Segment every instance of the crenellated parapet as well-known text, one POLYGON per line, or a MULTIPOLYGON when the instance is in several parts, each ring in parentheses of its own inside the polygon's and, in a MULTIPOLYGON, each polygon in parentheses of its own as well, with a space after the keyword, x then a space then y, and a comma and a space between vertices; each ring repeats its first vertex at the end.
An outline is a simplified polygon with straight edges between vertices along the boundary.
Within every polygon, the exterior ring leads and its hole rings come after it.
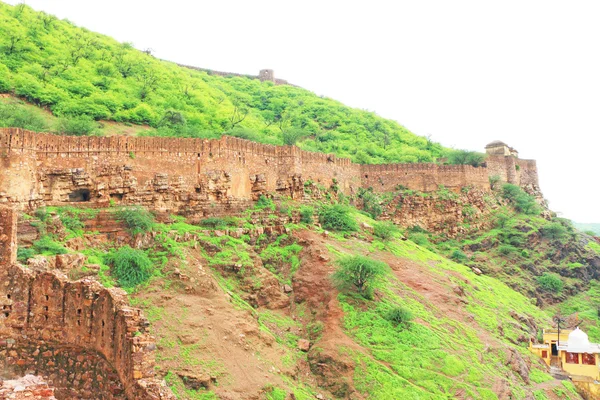
POLYGON ((344 194, 353 194, 359 188, 369 188, 381 192, 392 191, 400 187, 418 191, 431 192, 442 186, 455 190, 468 186, 489 190, 489 177, 496 175, 503 181, 517 184, 538 192, 536 161, 517 159, 515 150, 504 145, 492 147, 487 158, 487 167, 474 167, 466 165, 444 165, 423 163, 407 164, 361 165, 335 155, 304 151, 296 146, 278 146, 258 143, 238 138, 225 136, 215 139, 114 136, 110 137, 82 137, 37 133, 15 128, 0 128, 0 161, 4 163, 0 173, 0 202, 10 203, 21 209, 83 201, 105 206, 111 201, 126 204, 137 204, 164 210, 207 213, 206 202, 229 204, 239 201, 254 200, 263 194, 276 193, 298 199, 304 197, 303 183, 311 181, 326 187, 334 186, 344 194))

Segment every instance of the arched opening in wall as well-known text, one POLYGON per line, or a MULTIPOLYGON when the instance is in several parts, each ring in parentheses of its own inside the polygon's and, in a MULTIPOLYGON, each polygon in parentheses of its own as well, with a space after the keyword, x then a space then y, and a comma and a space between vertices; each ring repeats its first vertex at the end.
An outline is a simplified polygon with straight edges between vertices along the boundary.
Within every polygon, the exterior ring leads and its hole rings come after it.
POLYGON ((125 194, 119 193, 113 193, 111 194, 110 195, 110 199, 115 202, 118 203, 122 202, 124 195, 125 194))
POLYGON ((91 196, 90 191, 89 189, 79 189, 72 192, 68 195, 69 199, 69 202, 86 202, 90 201, 91 196))

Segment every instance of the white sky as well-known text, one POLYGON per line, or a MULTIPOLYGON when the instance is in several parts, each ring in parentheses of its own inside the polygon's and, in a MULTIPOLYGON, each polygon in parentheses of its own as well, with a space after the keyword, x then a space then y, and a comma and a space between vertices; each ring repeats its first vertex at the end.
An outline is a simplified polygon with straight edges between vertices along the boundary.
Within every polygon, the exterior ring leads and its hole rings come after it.
POLYGON ((563 216, 581 222, 600 222, 597 151, 600 147, 600 22, 600 5, 598 1, 511 0, 495 1, 486 0, 340 1, 330 0, 276 1, 220 0, 205 1, 25 0, 29 5, 121 41, 131 42, 139 49, 151 48, 155 56, 185 64, 225 71, 256 74, 262 68, 274 68, 276 76, 315 92, 398 121, 417 134, 427 135, 447 146, 481 151, 488 142, 499 139, 516 148, 522 158, 537 159, 541 187, 553 210, 563 216))

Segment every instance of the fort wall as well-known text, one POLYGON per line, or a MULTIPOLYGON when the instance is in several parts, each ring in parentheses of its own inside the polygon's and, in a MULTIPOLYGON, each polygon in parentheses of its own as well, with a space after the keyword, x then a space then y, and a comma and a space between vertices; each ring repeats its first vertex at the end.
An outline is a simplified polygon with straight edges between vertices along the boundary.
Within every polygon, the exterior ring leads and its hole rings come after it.
POLYGON ((0 203, 9 203, 21 209, 75 202, 87 202, 105 207, 111 202, 123 204, 136 204, 166 211, 206 214, 230 213, 262 195, 289 196, 298 200, 305 199, 304 184, 310 181, 327 188, 335 187, 343 193, 352 194, 359 188, 373 188, 376 192, 392 191, 401 186, 413 190, 428 192, 437 190, 441 185, 456 191, 467 185, 489 191, 488 176, 499 175, 503 181, 524 185, 537 185, 537 169, 534 160, 521 160, 512 156, 489 155, 486 169, 462 165, 414 164, 360 165, 334 155, 303 151, 295 146, 281 146, 267 145, 227 136, 216 139, 142 137, 79 137, 37 133, 15 128, 1 128, 0 136, 0 203))
POLYGON ((145 331, 148 325, 140 310, 126 306, 125 294, 119 289, 106 289, 100 283, 90 280, 71 281, 59 272, 38 271, 27 269, 14 263, 16 255, 16 211, 5 208, 0 210, 0 227, 3 239, 0 243, 0 254, 9 254, 0 260, 0 318, 0 366, 4 375, 22 376, 28 373, 51 377, 59 399, 81 398, 128 399, 174 399, 173 394, 154 377, 154 338, 145 331))

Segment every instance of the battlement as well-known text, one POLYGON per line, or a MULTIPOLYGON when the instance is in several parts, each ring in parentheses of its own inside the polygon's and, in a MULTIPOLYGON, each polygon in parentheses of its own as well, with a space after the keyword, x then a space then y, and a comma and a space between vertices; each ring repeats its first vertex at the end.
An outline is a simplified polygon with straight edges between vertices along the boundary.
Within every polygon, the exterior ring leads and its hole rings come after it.
POLYGON ((521 160, 510 154, 489 154, 486 161, 487 166, 478 168, 467 165, 440 165, 431 163, 403 164, 361 165, 335 155, 305 151, 295 146, 281 146, 262 144, 239 138, 226 136, 216 139, 113 136, 109 137, 81 137, 32 132, 15 128, 0 128, 0 159, 4 160, 4 168, 0 169, 0 202, 12 203, 18 208, 33 208, 43 205, 82 201, 106 204, 117 201, 127 204, 136 204, 178 212, 182 210, 197 210, 202 204, 218 201, 230 204, 256 199, 263 194, 277 193, 295 198, 304 198, 303 182, 312 181, 326 187, 336 186, 344 194, 354 193, 359 187, 368 188, 381 192, 393 191, 402 186, 412 190, 431 192, 442 186, 457 190, 468 185, 489 191, 489 176, 498 175, 501 180, 533 189, 537 188, 537 168, 534 160, 521 160), (163 200, 157 201, 157 194, 163 200))
POLYGON ((285 85, 296 86, 289 83, 285 80, 276 78, 273 69, 264 69, 260 70, 258 75, 244 74, 228 72, 220 71, 192 66, 177 63, 178 66, 181 67, 198 71, 205 72, 210 75, 214 75, 224 77, 241 77, 251 79, 257 79, 263 81, 269 81, 274 83, 277 85, 285 85))

